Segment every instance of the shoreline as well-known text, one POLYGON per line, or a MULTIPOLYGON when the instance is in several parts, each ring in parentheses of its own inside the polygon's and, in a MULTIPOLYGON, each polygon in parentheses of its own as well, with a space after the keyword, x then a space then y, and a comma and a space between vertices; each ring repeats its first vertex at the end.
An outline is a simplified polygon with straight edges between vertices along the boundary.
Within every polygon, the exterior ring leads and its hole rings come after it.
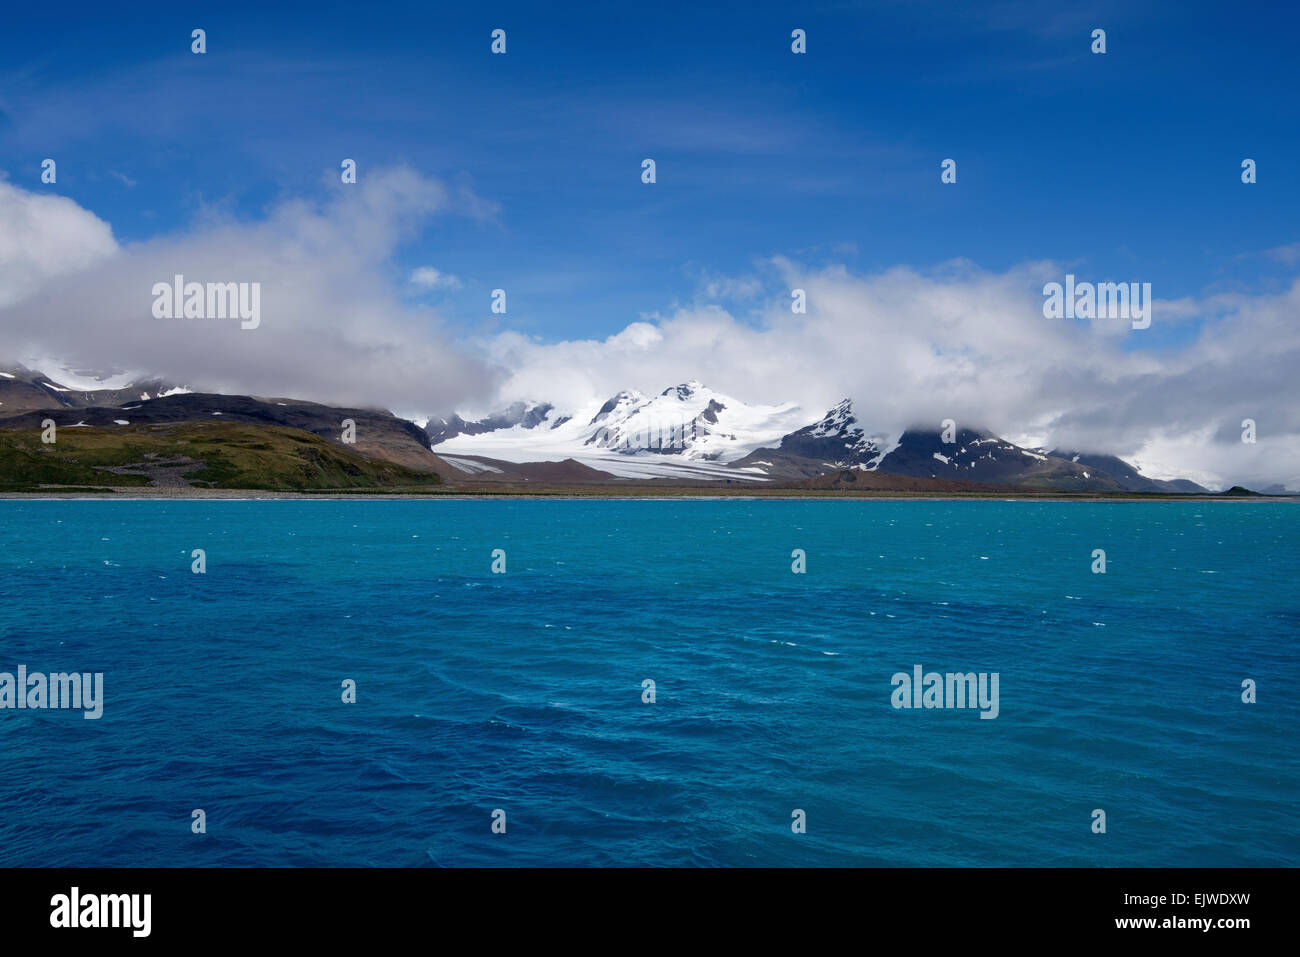
POLYGON ((648 489, 632 491, 529 491, 468 489, 464 491, 424 492, 302 492, 242 489, 175 489, 150 493, 106 491, 102 493, 0 492, 0 501, 306 501, 310 500, 423 501, 553 500, 570 501, 592 500, 609 501, 849 501, 1001 501, 1118 503, 1151 502, 1214 503, 1300 502, 1300 495, 1260 495, 1090 494, 991 492, 960 495, 907 492, 877 492, 776 490, 746 493, 682 490, 672 493, 648 489))

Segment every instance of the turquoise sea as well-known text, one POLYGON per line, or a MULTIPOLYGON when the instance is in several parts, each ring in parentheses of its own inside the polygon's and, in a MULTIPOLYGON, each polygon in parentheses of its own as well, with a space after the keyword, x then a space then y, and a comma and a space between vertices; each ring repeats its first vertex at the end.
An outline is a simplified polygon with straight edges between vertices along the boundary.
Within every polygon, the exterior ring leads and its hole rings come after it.
POLYGON ((92 721, 70 710, 0 709, 0 865, 488 865, 923 865, 1243 866, 1300 864, 1300 655, 1300 510, 1294 504, 1241 502, 300 500, 288 501, 0 501, 0 672, 103 672, 103 717, 92 721), (895 709, 891 676, 923 670, 999 674, 998 717, 982 720, 977 709, 895 709), (206 552, 206 574, 192 573, 193 550, 206 552), (1106 811, 1106 833, 1092 833, 1093 810, 1106 811), (207 833, 192 833, 193 810, 204 810, 207 833), (1094 549, 1106 551, 1106 574, 1094 574, 1094 549), (806 553, 806 573, 792 572, 794 549, 806 553), (505 573, 493 574, 493 549, 504 550, 505 573), (1257 702, 1241 701, 1245 680, 1255 681, 1257 702), (356 703, 341 701, 346 680, 356 681, 356 703), (506 833, 492 833, 495 810, 504 811, 506 833), (807 833, 793 832, 794 811, 803 811, 807 833))

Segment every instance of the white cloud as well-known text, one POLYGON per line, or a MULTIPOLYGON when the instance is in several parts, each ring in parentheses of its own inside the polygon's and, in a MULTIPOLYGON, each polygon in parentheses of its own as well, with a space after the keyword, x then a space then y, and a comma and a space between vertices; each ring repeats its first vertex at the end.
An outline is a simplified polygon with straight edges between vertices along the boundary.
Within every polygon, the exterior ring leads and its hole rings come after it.
POLYGON ((40 197, 0 182, 0 305, 0 357, 57 356, 66 367, 123 369, 145 375, 158 374, 198 388, 384 407, 415 413, 447 408, 490 389, 493 373, 485 363, 438 330, 438 314, 400 299, 387 281, 389 258, 400 243, 418 234, 447 204, 443 185, 405 168, 372 171, 357 187, 340 188, 321 204, 296 199, 274 208, 263 221, 243 222, 215 215, 181 233, 117 247, 107 225, 69 200, 40 197), (197 282, 260 282, 262 324, 255 330, 241 330, 238 323, 215 320, 160 320, 152 317, 152 286, 177 274, 197 282))
POLYGON ((454 289, 461 288, 462 283, 456 276, 443 273, 431 266, 423 266, 412 271, 409 282, 427 289, 442 288, 450 288, 454 289))
MULTIPOLYGON (((122 370, 167 377, 193 387, 388 407, 402 414, 482 413, 519 399, 541 400, 572 408, 632 387, 648 393, 693 378, 750 403, 798 402, 811 421, 844 396, 852 396, 867 427, 882 432, 949 419, 1012 436, 1033 435, 1050 444, 1133 457, 1157 477, 1185 476, 1216 484, 1300 486, 1300 301, 1300 279, 1281 292, 1156 299, 1152 329, 1134 332, 1124 320, 1089 323, 1044 319, 1042 285, 1065 275, 1062 264, 1029 263, 996 274, 960 260, 927 271, 901 267, 863 276, 838 265, 814 269, 780 257, 762 263, 763 275, 700 285, 700 300, 629 324, 607 338, 544 343, 511 331, 472 345, 441 331, 435 310, 412 304, 390 281, 393 252, 460 200, 437 182, 401 168, 370 173, 360 185, 333 191, 325 202, 286 201, 261 221, 242 222, 216 216, 174 235, 118 246, 108 224, 69 200, 0 184, 0 359, 55 355, 69 368, 122 370), (256 331, 209 320, 155 320, 150 313, 152 285, 180 273, 195 281, 262 283, 262 323, 256 331), (754 310, 740 317, 717 305, 717 296, 743 293, 754 310), (807 290, 807 315, 790 313, 791 288, 807 290), (1257 421, 1257 444, 1241 443, 1241 420, 1257 421)), ((447 287, 455 279, 427 265, 409 277, 427 288, 447 287)))
POLYGON ((23 190, 0 179, 0 308, 15 302, 33 293, 50 280, 85 268, 113 256, 119 249, 108 224, 66 197, 23 190))
POLYGON ((762 292, 762 282, 757 276, 741 277, 734 277, 707 275, 701 280, 700 287, 702 295, 707 299, 716 301, 739 300, 751 300, 762 292))
POLYGON ((863 277, 838 266, 812 271, 780 258, 773 262, 781 282, 771 283, 765 309, 745 322, 713 304, 696 304, 654 321, 635 322, 607 339, 542 344, 515 333, 500 334, 489 345, 493 360, 511 371, 496 402, 531 399, 571 406, 630 387, 650 392, 693 377, 747 402, 798 401, 812 420, 844 396, 851 396, 868 427, 883 432, 914 425, 936 426, 944 418, 1010 435, 1037 434, 1053 445, 1138 457, 1155 475, 1199 478, 1217 484, 1300 485, 1300 331, 1289 317, 1300 312, 1300 280, 1280 294, 1155 302, 1153 330, 1132 330, 1126 320, 1099 320, 1091 324, 1043 318, 1042 284, 1063 277, 1064 267, 1035 262, 998 274, 958 261, 925 273, 902 267, 863 277), (1195 314, 1201 321, 1200 334, 1179 346, 1154 347, 1165 306, 1166 319, 1182 323, 1195 314), (1254 417, 1261 425, 1257 445, 1241 444, 1239 422, 1254 417), (807 289, 808 314, 790 313, 789 288, 807 289))
POLYGON ((1263 253, 1266 257, 1289 266, 1300 264, 1300 242, 1298 242, 1269 249, 1263 253))

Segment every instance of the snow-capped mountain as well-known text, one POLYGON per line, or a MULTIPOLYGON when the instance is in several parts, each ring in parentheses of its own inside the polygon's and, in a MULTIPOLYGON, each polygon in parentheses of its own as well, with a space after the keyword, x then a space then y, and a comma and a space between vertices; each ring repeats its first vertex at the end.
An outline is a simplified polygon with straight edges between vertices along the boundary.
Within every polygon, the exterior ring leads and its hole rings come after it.
POLYGON ((1031 478, 1048 478, 1064 487, 1118 487, 1114 483, 1075 464, 1021 448, 985 430, 955 428, 949 436, 940 430, 910 429, 894 434, 872 434, 864 426, 852 400, 844 399, 817 422, 783 437, 778 446, 759 449, 734 464, 761 468, 773 475, 813 476, 836 470, 877 471, 888 474, 1000 484, 1019 484, 1031 478))
POLYGON ((62 369, 53 374, 35 370, 21 364, 0 365, 0 416, 47 408, 115 407, 132 401, 137 402, 186 393, 191 390, 156 377, 134 380, 126 376, 105 377, 101 380, 62 369))
POLYGON ((908 429, 897 435, 872 434, 863 426, 851 400, 845 399, 816 423, 785 436, 777 446, 759 449, 733 464, 761 469, 772 477, 808 478, 837 470, 875 471, 884 474, 1000 485, 1042 487, 1066 490, 1116 491, 1204 492, 1201 487, 1188 481, 1161 482, 1147 478, 1118 457, 1023 448, 984 429, 954 429, 949 436, 941 429, 908 429))
POLYGON ((907 430, 901 437, 898 446, 880 462, 880 470, 888 473, 921 477, 947 478, 1002 485, 1026 485, 1070 490, 1121 491, 1124 487, 1107 472, 1040 451, 1022 448, 985 429, 955 429, 948 437, 941 430, 907 430))
POLYGON ((874 471, 898 445, 901 435, 870 434, 860 422, 850 399, 844 399, 816 422, 784 436, 775 448, 761 448, 732 464, 741 467, 756 467, 774 475, 809 477, 836 470, 874 471))
MULTIPOLYGON (((474 435, 509 428, 518 425, 526 429, 534 428, 545 420, 552 407, 548 404, 532 404, 517 402, 503 411, 475 421, 467 422, 457 414, 445 419, 430 419, 425 426, 431 445, 447 441, 461 435, 474 435)), ((551 423, 553 428, 561 419, 551 423)))
POLYGON ((619 477, 727 478, 763 481, 767 476, 759 469, 726 465, 756 448, 778 440, 805 420, 797 406, 791 403, 776 406, 750 405, 691 380, 649 397, 635 390, 622 391, 605 401, 566 411, 547 404, 519 404, 506 412, 475 423, 459 421, 449 430, 450 419, 429 423, 431 445, 439 456, 472 467, 478 458, 515 463, 572 460, 619 477))
POLYGON ((420 425, 379 410, 343 409, 300 400, 195 392, 157 378, 99 377, 61 369, 55 377, 20 364, 0 365, 0 428, 33 431, 52 413, 69 413, 77 418, 58 424, 112 430, 212 419, 298 428, 337 442, 341 421, 351 418, 356 426, 355 451, 411 467, 474 476, 474 481, 598 483, 618 479, 670 479, 684 481, 767 483, 806 488, 858 487, 958 491, 978 490, 979 485, 1104 492, 1203 493, 1207 490, 1188 480, 1156 480, 1114 455, 1021 447, 986 430, 913 428, 891 434, 872 426, 870 415, 846 398, 811 424, 796 404, 750 405, 691 380, 649 397, 631 389, 568 411, 547 403, 518 402, 500 412, 472 422, 457 415, 420 425))
POLYGON ((564 413, 548 403, 518 403, 503 412, 472 423, 456 417, 429 423, 432 450, 456 467, 474 474, 503 471, 504 463, 570 462, 620 478, 682 478, 785 482, 810 479, 836 472, 862 472, 1003 486, 1120 492, 1204 492, 1192 482, 1157 482, 1116 457, 1023 448, 982 428, 913 429, 891 434, 870 427, 869 418, 846 398, 810 425, 795 404, 775 406, 748 405, 692 380, 649 397, 637 391, 622 391, 602 403, 564 413))

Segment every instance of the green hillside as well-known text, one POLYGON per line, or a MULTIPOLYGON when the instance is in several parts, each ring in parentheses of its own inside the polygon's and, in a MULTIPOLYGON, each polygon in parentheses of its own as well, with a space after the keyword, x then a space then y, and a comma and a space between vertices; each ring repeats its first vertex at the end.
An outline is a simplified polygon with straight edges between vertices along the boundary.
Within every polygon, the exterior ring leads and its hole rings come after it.
POLYGON ((55 444, 43 444, 37 430, 0 431, 0 491, 28 491, 49 485, 117 488, 184 487, 292 491, 331 489, 366 489, 440 485, 438 475, 367 457, 308 432, 287 427, 254 425, 236 422, 198 421, 106 429, 60 427, 55 444))

